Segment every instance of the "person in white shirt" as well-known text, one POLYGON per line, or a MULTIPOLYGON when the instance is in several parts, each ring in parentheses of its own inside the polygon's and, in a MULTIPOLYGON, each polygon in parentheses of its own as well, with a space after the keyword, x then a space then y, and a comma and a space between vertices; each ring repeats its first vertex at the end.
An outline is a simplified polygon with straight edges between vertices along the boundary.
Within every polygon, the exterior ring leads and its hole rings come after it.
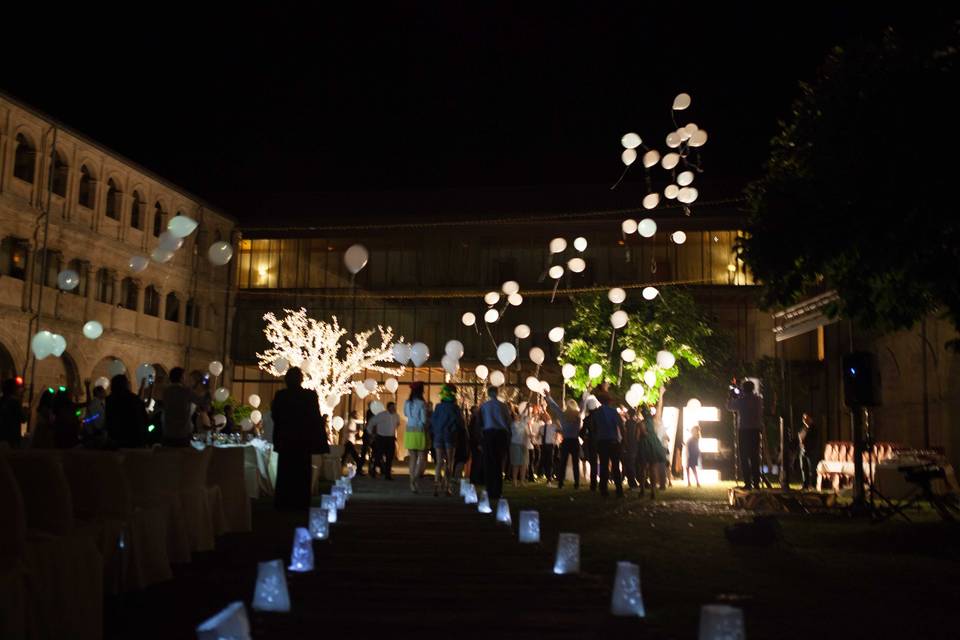
POLYGON ((386 480, 392 480, 392 466, 396 445, 396 433, 400 423, 400 419, 396 412, 396 403, 389 402, 386 409, 369 420, 368 428, 374 436, 374 461, 370 468, 370 477, 375 479, 378 466, 386 480))
POLYGON ((528 424, 530 457, 528 466, 527 479, 532 482, 540 472, 541 466, 541 458, 543 438, 543 423, 534 407, 529 407, 525 410, 528 414, 528 424))
POLYGON ((511 437, 509 455, 513 485, 517 487, 524 483, 529 459, 529 448, 530 442, 528 421, 525 415, 520 414, 515 405, 511 405, 511 437))
POLYGON ((343 445, 344 449, 341 458, 341 467, 345 464, 348 457, 352 457, 355 465, 360 468, 360 458, 356 448, 359 441, 358 430, 358 424, 360 420, 359 412, 355 410, 352 412, 351 416, 341 429, 339 433, 339 444, 343 445))

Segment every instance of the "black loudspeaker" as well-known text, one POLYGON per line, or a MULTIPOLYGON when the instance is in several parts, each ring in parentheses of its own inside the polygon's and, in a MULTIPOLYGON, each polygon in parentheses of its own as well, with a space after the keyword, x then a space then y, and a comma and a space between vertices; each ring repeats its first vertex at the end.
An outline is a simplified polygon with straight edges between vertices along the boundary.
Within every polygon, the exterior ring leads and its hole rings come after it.
POLYGON ((844 402, 848 408, 859 407, 872 407, 881 405, 881 387, 879 366, 876 355, 868 352, 853 352, 843 356, 842 373, 843 384, 844 402))

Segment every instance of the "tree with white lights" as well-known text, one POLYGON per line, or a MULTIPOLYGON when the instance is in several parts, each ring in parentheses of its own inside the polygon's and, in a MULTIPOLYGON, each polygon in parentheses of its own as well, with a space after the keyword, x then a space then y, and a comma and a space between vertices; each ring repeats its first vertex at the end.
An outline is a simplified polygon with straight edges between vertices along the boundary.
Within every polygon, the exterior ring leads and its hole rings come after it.
POLYGON ((288 366, 299 367, 303 373, 303 387, 315 390, 320 400, 322 413, 331 414, 341 398, 363 386, 363 381, 353 379, 368 370, 398 376, 403 374, 405 367, 393 364, 393 329, 377 326, 381 343, 377 346, 370 345, 370 338, 376 331, 372 329, 355 334, 353 339, 340 343, 348 331, 340 327, 335 315, 329 323, 309 318, 304 307, 298 311, 284 309, 286 316, 279 319, 271 312, 263 316, 267 324, 264 330, 265 337, 273 346, 262 353, 257 353, 259 368, 275 376, 283 376, 288 366))

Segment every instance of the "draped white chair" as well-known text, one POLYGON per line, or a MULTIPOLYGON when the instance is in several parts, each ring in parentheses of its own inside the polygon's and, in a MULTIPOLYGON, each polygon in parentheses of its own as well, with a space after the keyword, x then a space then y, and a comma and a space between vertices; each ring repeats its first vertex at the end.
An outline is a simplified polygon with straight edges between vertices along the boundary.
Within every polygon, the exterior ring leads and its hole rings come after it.
POLYGON ((181 468, 180 457, 155 455, 153 450, 124 450, 123 471, 131 486, 134 503, 137 507, 145 509, 160 508, 166 515, 167 557, 171 563, 187 563, 191 561, 191 549, 187 526, 180 495, 180 485, 179 476, 181 468))
POLYGON ((207 484, 219 487, 222 497, 223 509, 226 520, 227 530, 233 532, 246 532, 252 530, 251 506, 245 479, 246 452, 252 447, 223 447, 213 449, 212 457, 208 471, 207 484))

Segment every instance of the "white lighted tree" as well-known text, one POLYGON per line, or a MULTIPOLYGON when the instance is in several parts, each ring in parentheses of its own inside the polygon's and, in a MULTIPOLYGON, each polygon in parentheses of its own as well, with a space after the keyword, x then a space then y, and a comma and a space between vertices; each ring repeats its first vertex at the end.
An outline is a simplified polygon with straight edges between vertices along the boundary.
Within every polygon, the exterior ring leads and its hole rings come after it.
POLYGON ((296 311, 284 308, 286 315, 279 319, 271 312, 263 316, 267 324, 263 333, 273 346, 262 353, 257 353, 259 368, 275 376, 284 375, 287 365, 300 368, 303 373, 303 387, 315 390, 319 397, 322 412, 330 414, 343 396, 363 386, 363 379, 353 379, 368 370, 398 376, 403 375, 404 367, 394 363, 392 352, 393 346, 393 329, 379 327, 354 334, 353 340, 342 340, 348 331, 339 326, 336 316, 332 316, 330 323, 309 318, 305 308, 296 311), (370 345, 370 337, 379 332, 380 345, 370 345))

